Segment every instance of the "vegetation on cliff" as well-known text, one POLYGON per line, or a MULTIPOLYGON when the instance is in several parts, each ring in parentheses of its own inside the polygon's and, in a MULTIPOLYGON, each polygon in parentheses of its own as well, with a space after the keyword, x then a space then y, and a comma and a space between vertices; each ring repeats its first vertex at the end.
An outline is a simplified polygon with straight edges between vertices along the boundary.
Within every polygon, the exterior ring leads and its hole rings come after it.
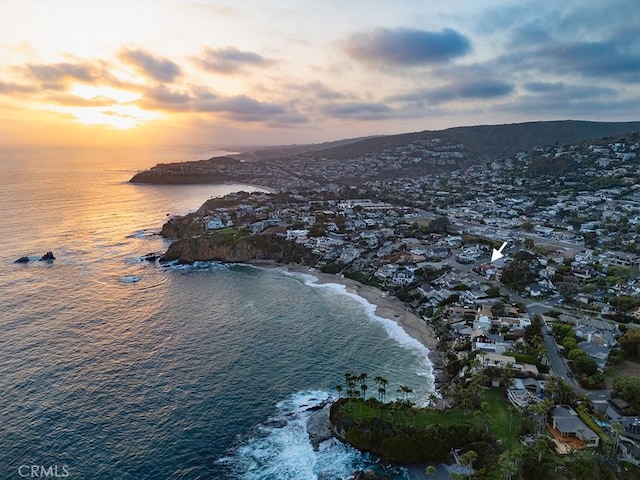
POLYGON ((187 236, 174 241, 160 260, 165 261, 177 260, 182 263, 191 263, 198 261, 245 262, 255 260, 265 260, 288 264, 313 264, 316 259, 305 247, 278 235, 272 234, 253 235, 244 229, 227 228, 222 230, 209 232, 200 236, 187 236))
POLYGON ((374 398, 341 398, 332 405, 330 416, 332 427, 337 436, 360 450, 370 452, 392 463, 405 464, 424 462, 445 462, 449 460, 452 450, 474 451, 480 459, 474 465, 479 469, 496 462, 502 450, 517 445, 517 433, 519 422, 511 419, 504 401, 491 391, 483 392, 485 399, 484 409, 478 412, 451 410, 440 411, 430 408, 417 408, 404 398, 386 404, 374 398))

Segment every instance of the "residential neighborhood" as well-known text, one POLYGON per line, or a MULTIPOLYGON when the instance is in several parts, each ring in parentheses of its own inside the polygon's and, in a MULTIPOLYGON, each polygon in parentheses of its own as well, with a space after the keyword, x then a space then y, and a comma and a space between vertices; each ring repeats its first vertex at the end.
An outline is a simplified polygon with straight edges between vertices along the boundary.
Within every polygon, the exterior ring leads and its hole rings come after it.
MULTIPOLYGON (((406 306, 437 332, 439 343, 437 368, 443 376, 464 381, 481 370, 505 390, 512 407, 530 413, 537 403, 546 405, 545 428, 561 456, 615 442, 617 452, 630 462, 640 465, 640 411, 631 407, 631 400, 618 397, 606 372, 639 354, 619 342, 637 329, 640 310, 640 173, 638 133, 612 142, 607 140, 521 152, 510 160, 413 178, 381 180, 363 174, 362 183, 352 186, 305 184, 274 192, 237 193, 208 200, 196 213, 169 219, 167 225, 198 236, 246 231, 251 235, 280 237, 303 247, 313 259, 309 266, 322 272, 338 274, 378 288, 406 306), (592 391, 610 395, 604 400, 593 401, 592 391), (492 250, 501 248, 501 258, 491 261, 492 250), (615 431, 613 425, 622 425, 622 433, 615 431), (505 370, 511 378, 504 383, 505 370)), ((434 141, 428 158, 444 162, 465 154, 462 145, 444 146, 434 141)), ((359 173, 365 164, 374 172, 376 162, 368 158, 335 164, 335 176, 359 173)), ((423 162, 410 145, 405 150, 389 152, 380 162, 423 162)), ((314 164, 303 163, 296 167, 311 172, 314 164)), ((456 394, 443 392, 455 401, 456 394)))

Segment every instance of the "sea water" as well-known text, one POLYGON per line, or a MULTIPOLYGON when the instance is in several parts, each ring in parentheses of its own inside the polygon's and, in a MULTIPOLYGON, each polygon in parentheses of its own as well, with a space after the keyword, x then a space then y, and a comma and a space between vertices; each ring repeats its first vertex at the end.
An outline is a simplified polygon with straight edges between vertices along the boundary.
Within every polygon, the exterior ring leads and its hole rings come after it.
MULTIPOLYGON (((0 307, 0 479, 25 478, 25 473, 54 474, 72 479, 347 479, 356 469, 385 469, 373 459, 334 439, 323 442, 315 451, 305 430, 313 407, 336 398, 335 386, 343 382, 344 372, 386 376, 391 398, 400 384, 414 388, 413 400, 421 404, 433 390, 433 379, 426 349, 391 321, 376 316, 374 307, 337 284, 317 284, 312 276, 288 273, 285 269, 261 269, 248 266, 201 262, 191 266, 162 265, 141 259, 147 253, 164 251, 170 243, 157 234, 168 214, 183 214, 197 208, 208 198, 253 187, 237 185, 160 186, 131 184, 127 181, 135 172, 160 162, 192 160, 218 154, 207 147, 165 147, 161 149, 6 149, 0 151, 0 307), (49 263, 37 259, 48 250, 57 258, 49 263), (33 261, 16 265, 13 260, 26 255, 33 261)), ((402 469, 388 470, 403 479, 407 474, 402 469)))

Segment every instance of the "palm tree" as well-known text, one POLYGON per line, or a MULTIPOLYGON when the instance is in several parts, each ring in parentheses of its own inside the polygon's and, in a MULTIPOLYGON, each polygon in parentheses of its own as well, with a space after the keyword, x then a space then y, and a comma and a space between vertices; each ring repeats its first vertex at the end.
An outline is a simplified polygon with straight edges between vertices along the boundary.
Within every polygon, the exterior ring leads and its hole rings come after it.
POLYGON ((538 464, 540 464, 543 456, 546 454, 551 452, 547 438, 541 437, 533 444, 532 449, 537 455, 537 460, 538 464))
POLYGON ((539 402, 529 403, 526 408, 532 417, 534 422, 535 432, 536 435, 541 435, 546 421, 548 411, 551 407, 552 404, 547 397, 543 402, 539 402))
POLYGON ((503 480, 511 480, 513 475, 517 472, 518 468, 514 457, 511 451, 504 451, 500 456, 498 461, 498 465, 500 465, 503 473, 503 480))
POLYGON ((356 385, 358 381, 359 382, 363 382, 366 377, 366 374, 357 375, 357 376, 350 373, 346 373, 344 374, 347 387, 347 396, 350 398, 356 398, 360 396, 360 392, 356 385))
POLYGON ((396 390, 401 393, 402 393, 402 401, 406 403, 407 402, 408 394, 412 393, 413 391, 410 387, 402 385, 396 390))
POLYGON ((558 386, 558 390, 559 400, 562 404, 566 404, 573 405, 575 404, 576 395, 574 389, 571 384, 570 384, 563 379, 559 377, 558 386))
POLYGON ((382 397, 382 401, 385 402, 386 402, 386 392, 387 392, 386 388, 388 385, 388 380, 385 378, 381 377, 380 383, 382 391, 381 390, 382 397))
POLYGON ((460 463, 464 466, 467 478, 470 478, 472 473, 472 466, 474 461, 477 460, 477 453, 472 450, 469 450, 459 457, 460 463))
POLYGON ((382 402, 385 394, 386 394, 386 388, 385 388, 388 383, 388 382, 385 378, 380 376, 376 376, 374 379, 375 384, 376 382, 378 395, 378 400, 382 402))
POLYGON ((546 380, 544 389, 547 393, 552 402, 555 404, 559 389, 559 383, 561 379, 560 377, 555 375, 551 375, 546 380))
POLYGON ((339 397, 341 397, 341 393, 343 390, 343 386, 339 384, 335 387, 339 395, 339 397))
POLYGON ((513 385, 514 378, 514 373, 510 365, 512 364, 508 364, 507 367, 502 369, 501 372, 501 381, 504 386, 507 390, 511 388, 513 385))
POLYGON ((611 426, 612 431, 614 434, 614 442, 611 448, 611 458, 615 457, 620 444, 620 436, 624 433, 624 429, 623 425, 619 422, 614 422, 611 426))
POLYGON ((360 382, 360 391, 362 392, 362 396, 366 401, 367 397, 366 395, 367 393, 367 384, 365 383, 368 377, 367 373, 362 373, 356 377, 355 378, 356 381, 360 382))
POLYGON ((430 465, 425 468, 425 472, 427 476, 430 476, 435 475, 436 471, 436 468, 432 465, 430 465))

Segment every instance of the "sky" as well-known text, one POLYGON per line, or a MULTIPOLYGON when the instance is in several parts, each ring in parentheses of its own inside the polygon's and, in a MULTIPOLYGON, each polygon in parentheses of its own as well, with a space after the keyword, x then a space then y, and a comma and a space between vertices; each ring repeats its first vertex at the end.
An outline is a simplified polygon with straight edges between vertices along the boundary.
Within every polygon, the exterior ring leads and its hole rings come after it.
POLYGON ((637 0, 481 0, 266 0, 125 0, 0 0, 0 145, 135 145, 164 144, 265 145, 318 142, 372 135, 443 129, 458 126, 549 120, 632 121, 640 119, 640 10, 637 0))

